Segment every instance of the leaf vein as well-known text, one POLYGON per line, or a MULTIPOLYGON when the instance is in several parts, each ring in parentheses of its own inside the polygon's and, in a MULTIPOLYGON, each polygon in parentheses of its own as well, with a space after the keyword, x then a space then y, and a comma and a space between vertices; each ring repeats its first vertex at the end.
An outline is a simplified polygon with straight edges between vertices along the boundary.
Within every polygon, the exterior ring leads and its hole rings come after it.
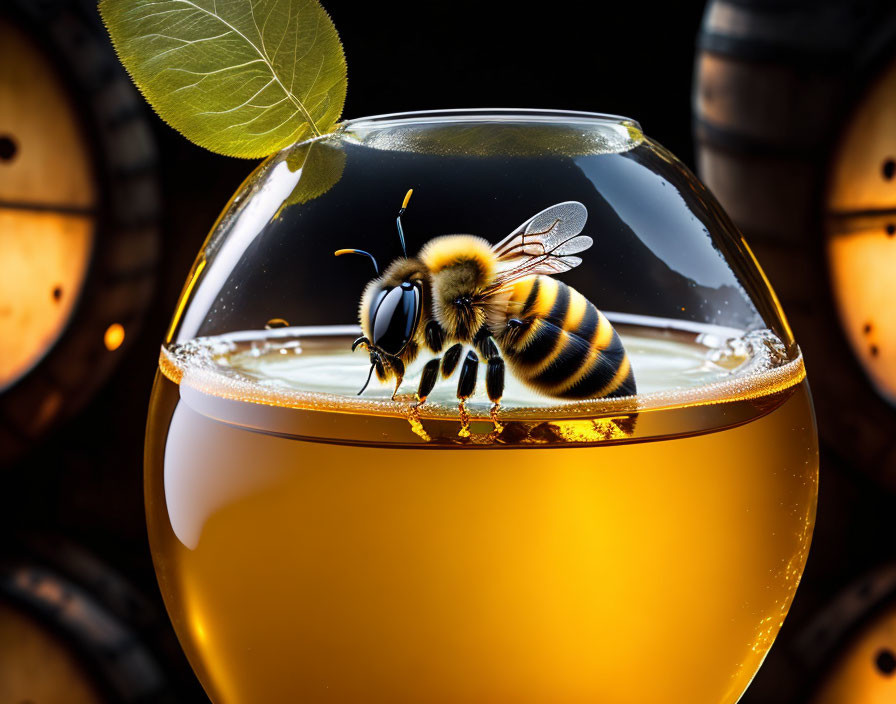
MULTIPOLYGON (((173 0, 192 6, 201 11, 219 20, 238 34, 260 55, 277 82, 290 99, 290 100, 303 115, 309 123, 311 129, 316 136, 322 136, 310 114, 302 103, 297 97, 287 90, 278 77, 274 68, 269 61, 264 53, 244 34, 222 17, 205 9, 198 6, 190 0, 173 0)), ((254 23, 254 9, 252 15, 254 23)))
POLYGON ((217 115, 229 113, 250 105, 252 100, 258 96, 268 88, 274 81, 274 79, 270 79, 264 86, 243 102, 229 109, 214 111, 204 111, 197 114, 202 115, 217 115))

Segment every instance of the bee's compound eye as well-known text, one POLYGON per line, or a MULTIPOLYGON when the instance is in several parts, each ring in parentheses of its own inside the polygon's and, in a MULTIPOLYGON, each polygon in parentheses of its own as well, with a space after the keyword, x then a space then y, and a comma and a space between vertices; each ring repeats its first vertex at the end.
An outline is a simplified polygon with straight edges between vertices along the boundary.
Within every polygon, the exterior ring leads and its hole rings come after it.
POLYGON ((413 336, 419 319, 421 304, 421 287, 410 282, 404 282, 399 286, 394 287, 383 295, 378 296, 378 303, 373 310, 372 319, 373 344, 389 354, 398 355, 413 336))
POLYGON ((369 306, 367 309, 368 325, 371 332, 371 337, 375 337, 375 322, 377 312, 383 300, 391 289, 381 288, 371 293, 369 306))

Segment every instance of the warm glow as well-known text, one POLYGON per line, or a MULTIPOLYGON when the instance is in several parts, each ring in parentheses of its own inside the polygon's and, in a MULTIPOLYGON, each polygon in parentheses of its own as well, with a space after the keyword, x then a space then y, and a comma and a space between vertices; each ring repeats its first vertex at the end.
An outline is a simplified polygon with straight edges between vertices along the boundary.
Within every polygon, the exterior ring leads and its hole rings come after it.
POLYGON ((93 219, 87 216, 0 209, 0 390, 16 381, 41 359, 63 331, 82 287, 92 243, 93 219))
POLYGON ((850 120, 832 164, 826 225, 832 286, 841 324, 856 356, 879 392, 896 404, 896 320, 891 311, 896 295, 896 150, 896 98, 896 63, 893 63, 869 91, 850 120))
POLYGON ((896 679, 891 666, 896 652, 896 607, 891 605, 859 633, 834 666, 828 670, 829 674, 813 704, 892 704, 896 699, 896 679))
POLYGON ((42 49, 17 27, 0 18, 0 132, 15 144, 15 151, 0 163, 0 391, 14 383, 38 362, 62 334, 79 297, 93 246, 94 219, 91 213, 96 201, 94 174, 86 139, 79 129, 79 119, 66 88, 42 49))
POLYGON ((96 203, 95 180, 88 147, 89 143, 80 129, 80 118, 69 96, 69 87, 64 84, 42 49, 18 28, 0 18, 0 132, 14 139, 19 147, 13 159, 0 163, 0 202, 90 210, 96 203))
POLYGON ((76 654, 48 628, 21 610, 0 602, 0 652, 4 653, 0 661, 0 701, 20 703, 63 702, 67 704, 99 704, 106 700, 104 694, 96 689, 76 654))
MULTIPOLYGON (((791 602, 807 555, 815 507, 817 455, 808 391, 802 383, 778 409, 730 429, 657 442, 621 442, 582 448, 462 450, 300 441, 274 430, 280 410, 306 434, 321 411, 281 409, 214 396, 191 386, 205 372, 185 375, 179 388, 163 376, 155 386, 147 437, 147 512, 150 541, 164 596, 185 651, 214 700, 236 704, 279 702, 463 702, 470 704, 549 702, 728 704, 735 702, 768 651, 791 602)), ((383 438, 405 433, 405 417, 328 413, 383 438)), ((677 430, 677 410, 657 411, 666 438, 677 430)), ((728 422, 729 410, 716 404, 705 412, 728 422)), ((583 422, 567 429, 589 433, 583 422)))
POLYGON ((109 351, 113 351, 119 348, 123 342, 125 337, 125 331, 122 325, 118 323, 114 323, 107 328, 104 335, 104 344, 109 351))
POLYGON ((838 212, 889 209, 896 207, 896 171, 891 172, 887 162, 896 158, 896 62, 893 62, 867 94, 850 120, 833 165, 828 201, 828 210, 838 212))
POLYGON ((205 643, 207 639, 207 635, 204 626, 198 618, 193 618, 193 627, 197 638, 200 643, 205 643))
POLYGON ((896 317, 892 313, 893 300, 896 295, 896 240, 888 236, 882 227, 832 237, 828 243, 832 282, 836 297, 840 321, 855 354, 880 393, 896 403, 896 317))

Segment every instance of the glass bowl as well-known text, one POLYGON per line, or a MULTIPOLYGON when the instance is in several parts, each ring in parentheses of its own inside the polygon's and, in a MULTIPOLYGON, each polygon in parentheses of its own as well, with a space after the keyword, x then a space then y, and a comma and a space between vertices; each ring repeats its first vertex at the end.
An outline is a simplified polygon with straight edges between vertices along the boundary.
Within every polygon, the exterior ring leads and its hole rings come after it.
POLYGON ((719 704, 738 700, 770 647, 792 600, 807 556, 817 500, 817 438, 802 358, 778 303, 750 250, 710 194, 674 156, 646 137, 632 119, 586 113, 536 110, 470 110, 389 115, 349 121, 331 135, 290 147, 261 164, 229 202, 195 261, 164 342, 149 415, 145 472, 149 534, 160 585, 183 647, 213 701, 567 702, 719 704))

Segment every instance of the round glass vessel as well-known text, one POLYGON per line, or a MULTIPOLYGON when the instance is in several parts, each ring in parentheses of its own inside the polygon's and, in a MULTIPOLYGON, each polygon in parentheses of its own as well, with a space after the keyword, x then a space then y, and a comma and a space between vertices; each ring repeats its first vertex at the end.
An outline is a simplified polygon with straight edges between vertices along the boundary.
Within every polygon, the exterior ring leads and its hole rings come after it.
POLYGON ((160 586, 182 644, 211 699, 218 704, 268 701, 730 703, 740 697, 771 645, 793 598, 807 556, 815 515, 818 459, 814 417, 799 348, 756 260, 713 198, 684 166, 628 119, 584 113, 488 110, 391 115, 346 122, 335 134, 291 147, 264 162, 233 197, 198 255, 164 341, 149 414, 145 474, 149 534, 160 586))

